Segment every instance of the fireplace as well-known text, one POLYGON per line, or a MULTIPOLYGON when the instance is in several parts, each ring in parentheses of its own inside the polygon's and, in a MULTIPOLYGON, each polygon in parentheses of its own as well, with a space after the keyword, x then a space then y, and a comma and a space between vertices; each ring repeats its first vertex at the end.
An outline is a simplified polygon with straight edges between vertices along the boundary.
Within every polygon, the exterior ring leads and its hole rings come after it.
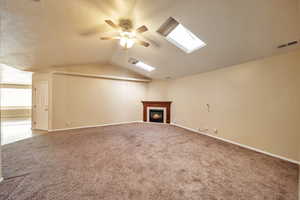
POLYGON ((164 118, 164 109, 149 109, 148 114, 149 114, 148 119, 149 119, 148 121, 150 122, 165 123, 164 118))
POLYGON ((151 101, 142 101, 143 105, 143 121, 148 122, 166 123, 170 123, 170 114, 171 102, 151 101))

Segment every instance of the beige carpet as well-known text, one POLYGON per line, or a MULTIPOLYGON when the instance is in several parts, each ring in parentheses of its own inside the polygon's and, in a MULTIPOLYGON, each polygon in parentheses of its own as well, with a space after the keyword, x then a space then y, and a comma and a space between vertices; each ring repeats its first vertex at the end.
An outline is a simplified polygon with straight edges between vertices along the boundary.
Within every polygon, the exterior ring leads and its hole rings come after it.
POLYGON ((0 199, 19 200, 105 200, 149 200, 180 200, 184 199, 193 200, 297 200, 298 169, 297 165, 254 152, 204 136, 200 135, 169 125, 135 123, 133 124, 51 133, 4 146, 3 151, 4 182, 0 183, 0 199))

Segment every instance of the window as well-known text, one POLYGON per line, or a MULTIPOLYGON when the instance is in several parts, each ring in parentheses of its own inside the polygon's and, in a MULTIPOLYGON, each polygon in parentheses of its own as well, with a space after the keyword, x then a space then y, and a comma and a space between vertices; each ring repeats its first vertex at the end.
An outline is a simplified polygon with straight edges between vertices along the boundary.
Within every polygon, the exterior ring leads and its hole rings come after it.
POLYGON ((9 88, 1 88, 1 109, 18 109, 31 108, 32 102, 32 91, 31 89, 27 89, 9 88))
POLYGON ((169 18, 159 29, 157 32, 161 34, 166 37, 167 40, 175 45, 187 53, 191 53, 207 45, 206 44, 206 43, 201 40, 195 35, 181 24, 174 19, 173 18, 169 18))

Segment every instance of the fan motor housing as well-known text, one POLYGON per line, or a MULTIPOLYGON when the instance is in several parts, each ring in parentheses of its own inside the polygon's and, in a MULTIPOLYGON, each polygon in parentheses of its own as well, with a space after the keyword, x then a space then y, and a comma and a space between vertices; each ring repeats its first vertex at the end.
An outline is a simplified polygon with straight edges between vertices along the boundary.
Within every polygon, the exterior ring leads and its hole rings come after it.
POLYGON ((119 24, 119 25, 123 30, 124 31, 128 31, 132 30, 133 26, 132 21, 128 19, 120 19, 119 24))

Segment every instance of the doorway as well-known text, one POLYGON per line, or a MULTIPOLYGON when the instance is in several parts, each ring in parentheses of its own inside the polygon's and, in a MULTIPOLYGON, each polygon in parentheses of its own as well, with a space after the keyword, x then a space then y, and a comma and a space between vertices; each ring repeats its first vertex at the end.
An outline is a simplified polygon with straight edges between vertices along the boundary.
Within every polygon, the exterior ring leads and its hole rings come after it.
POLYGON ((0 87, 1 117, 1 144, 3 145, 15 142, 35 136, 35 134, 32 130, 31 116, 32 110, 32 73, 24 71, 2 64, 0 64, 0 69, 1 77, 0 81, 1 89, 0 87))

